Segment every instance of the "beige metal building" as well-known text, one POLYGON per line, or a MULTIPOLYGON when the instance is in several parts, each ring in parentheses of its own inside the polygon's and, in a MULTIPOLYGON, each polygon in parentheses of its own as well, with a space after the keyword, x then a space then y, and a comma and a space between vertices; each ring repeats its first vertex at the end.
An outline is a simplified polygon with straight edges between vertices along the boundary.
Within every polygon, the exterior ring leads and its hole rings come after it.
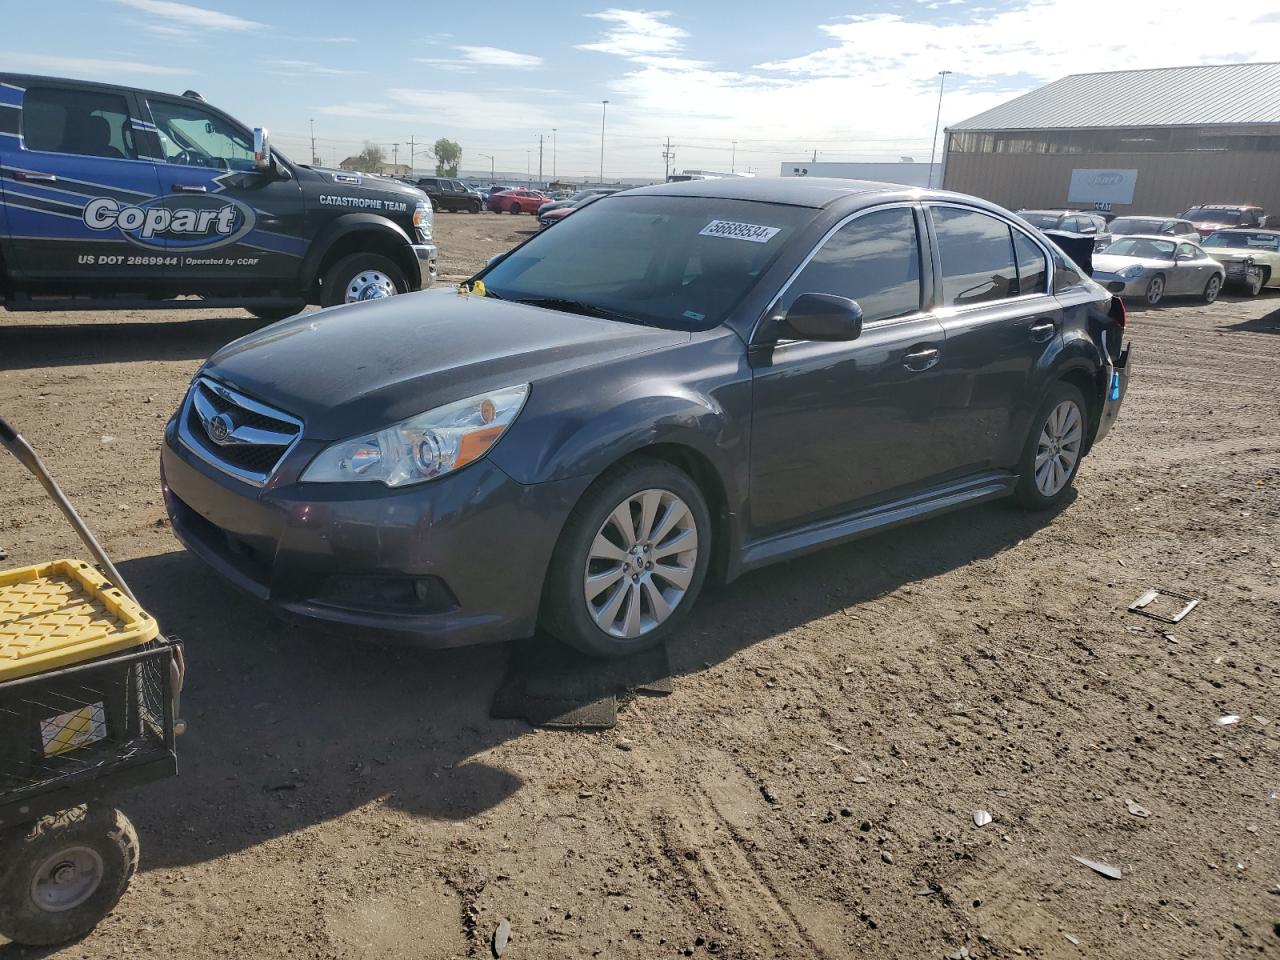
POLYGON ((1122 71, 1068 76, 947 129, 943 176, 944 188, 984 197, 1007 207, 1099 209, 1121 213, 1174 215, 1197 203, 1256 204, 1268 210, 1272 225, 1280 221, 1280 63, 1261 63, 1122 71))

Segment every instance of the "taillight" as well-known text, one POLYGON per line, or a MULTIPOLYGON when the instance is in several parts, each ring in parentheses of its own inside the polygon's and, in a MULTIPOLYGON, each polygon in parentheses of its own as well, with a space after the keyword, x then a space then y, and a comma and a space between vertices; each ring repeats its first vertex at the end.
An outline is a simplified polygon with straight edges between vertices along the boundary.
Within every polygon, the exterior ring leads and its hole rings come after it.
POLYGON ((1109 314, 1114 323, 1123 330, 1127 324, 1127 312, 1122 300, 1119 296, 1113 296, 1109 310, 1109 314))

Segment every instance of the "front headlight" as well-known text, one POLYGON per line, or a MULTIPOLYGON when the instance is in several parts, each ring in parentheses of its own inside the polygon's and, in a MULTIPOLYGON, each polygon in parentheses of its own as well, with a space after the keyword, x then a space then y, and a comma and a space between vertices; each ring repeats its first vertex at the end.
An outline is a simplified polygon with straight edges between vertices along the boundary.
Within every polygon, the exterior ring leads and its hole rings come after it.
POLYGON ((460 468, 484 456, 505 432, 521 410, 529 392, 529 384, 523 384, 488 392, 434 409, 384 429, 333 444, 320 453, 303 472, 302 482, 380 481, 389 487, 398 487, 430 480, 460 468))
POLYGON ((1144 270, 1142 266, 1134 264, 1123 268, 1117 272, 1117 276, 1127 280, 1135 279, 1143 274, 1144 270))
POLYGON ((420 201, 415 205, 412 223, 422 241, 430 241, 432 237, 433 217, 433 210, 429 202, 420 201))

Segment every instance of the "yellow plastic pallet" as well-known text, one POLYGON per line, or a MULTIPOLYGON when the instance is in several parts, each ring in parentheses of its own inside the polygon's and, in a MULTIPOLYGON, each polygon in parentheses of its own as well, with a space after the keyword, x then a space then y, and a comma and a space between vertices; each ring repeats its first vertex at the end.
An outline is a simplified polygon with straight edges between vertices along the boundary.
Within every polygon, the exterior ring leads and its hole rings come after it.
POLYGON ((56 560, 47 563, 0 572, 0 682, 58 669, 147 643, 158 636, 158 622, 109 583, 91 564, 76 560, 56 560))

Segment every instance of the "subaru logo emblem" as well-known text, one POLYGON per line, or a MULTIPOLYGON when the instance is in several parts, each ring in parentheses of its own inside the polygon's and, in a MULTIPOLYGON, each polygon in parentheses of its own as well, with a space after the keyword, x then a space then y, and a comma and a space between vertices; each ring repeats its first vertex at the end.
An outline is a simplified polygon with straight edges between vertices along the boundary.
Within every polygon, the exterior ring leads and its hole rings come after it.
POLYGON ((211 438, 215 443, 224 444, 228 441, 234 428, 231 418, 226 413, 220 413, 211 418, 208 424, 208 432, 211 438))

